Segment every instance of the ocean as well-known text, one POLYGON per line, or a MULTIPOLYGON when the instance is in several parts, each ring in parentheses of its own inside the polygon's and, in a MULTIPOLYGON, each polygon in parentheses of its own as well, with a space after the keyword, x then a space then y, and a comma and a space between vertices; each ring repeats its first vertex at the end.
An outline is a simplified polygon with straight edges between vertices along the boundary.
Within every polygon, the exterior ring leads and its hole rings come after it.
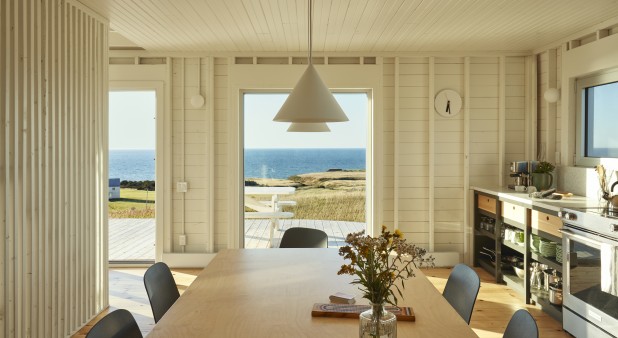
MULTIPOLYGON (((329 169, 365 169, 365 148, 356 148, 352 149, 245 149, 245 178, 267 178, 284 179, 290 176, 306 173, 323 172, 329 169)), ((110 150, 109 157, 109 177, 132 181, 155 180, 155 149, 146 150, 110 150)))
POLYGON ((145 150, 109 150, 109 178, 120 178, 122 180, 134 181, 151 180, 155 179, 155 149, 147 149, 145 150))
POLYGON ((365 148, 339 149, 300 149, 245 149, 245 178, 267 178, 284 179, 291 176, 305 173, 324 172, 330 169, 358 169, 365 170, 365 148))

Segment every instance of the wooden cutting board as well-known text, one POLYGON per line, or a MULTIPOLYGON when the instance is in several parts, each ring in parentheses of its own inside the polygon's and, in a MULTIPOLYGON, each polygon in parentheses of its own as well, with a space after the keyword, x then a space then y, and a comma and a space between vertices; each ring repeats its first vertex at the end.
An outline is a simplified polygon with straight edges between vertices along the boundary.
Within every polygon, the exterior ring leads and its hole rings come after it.
MULTIPOLYGON (((312 317, 326 317, 349 318, 355 318, 357 319, 360 313, 370 309, 369 305, 336 304, 330 303, 314 303, 312 311, 312 317)), ((415 315, 413 309, 410 307, 405 307, 385 306, 386 310, 396 315, 398 321, 415 321, 415 315)))

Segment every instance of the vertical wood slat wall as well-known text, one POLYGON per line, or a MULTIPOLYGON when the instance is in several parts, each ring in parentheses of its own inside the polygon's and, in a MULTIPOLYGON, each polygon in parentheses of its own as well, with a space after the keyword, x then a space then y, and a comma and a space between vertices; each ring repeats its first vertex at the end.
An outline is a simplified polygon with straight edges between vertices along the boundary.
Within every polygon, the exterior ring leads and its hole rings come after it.
POLYGON ((107 157, 107 22, 73 2, 57 0, 5 0, 0 3, 0 128, 0 227, 1 234, 0 249, 0 337, 64 337, 80 327, 107 305, 107 252, 106 241, 107 157))

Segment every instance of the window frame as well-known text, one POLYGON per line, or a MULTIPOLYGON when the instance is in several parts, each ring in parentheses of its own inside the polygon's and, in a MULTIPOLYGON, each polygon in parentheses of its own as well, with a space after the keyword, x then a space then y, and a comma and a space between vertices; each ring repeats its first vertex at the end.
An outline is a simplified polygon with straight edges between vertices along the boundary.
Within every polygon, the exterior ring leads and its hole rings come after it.
POLYGON ((583 77, 576 79, 576 126, 575 149, 575 166, 592 167, 601 164, 610 164, 618 166, 618 158, 606 158, 586 157, 586 108, 585 89, 591 87, 618 82, 618 68, 612 70, 583 77))

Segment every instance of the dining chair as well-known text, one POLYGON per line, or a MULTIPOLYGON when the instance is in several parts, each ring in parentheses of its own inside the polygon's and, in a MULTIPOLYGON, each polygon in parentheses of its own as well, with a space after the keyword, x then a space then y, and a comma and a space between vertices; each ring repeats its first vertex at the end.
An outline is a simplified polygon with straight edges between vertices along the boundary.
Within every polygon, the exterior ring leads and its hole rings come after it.
POLYGON ((128 311, 124 309, 119 309, 108 314, 94 325, 88 333, 87 332, 86 338, 143 338, 142 334, 132 314, 128 311))
POLYGON ((294 227, 296 228, 291 228, 285 231, 281 239, 280 248, 328 248, 328 235, 324 231, 310 228, 294 227))
POLYGON ((457 264, 449 276, 443 294, 446 299, 465 321, 469 324, 474 306, 480 287, 480 279, 477 273, 471 268, 464 264, 457 264))
POLYGON ((510 320, 504 333, 503 338, 539 338, 537 323, 536 322, 529 312, 524 309, 519 309, 521 310, 516 311, 510 320))
POLYGON ((144 276, 144 283, 152 309, 155 323, 157 323, 180 296, 179 292, 169 267, 164 262, 158 262, 148 268, 144 276))

